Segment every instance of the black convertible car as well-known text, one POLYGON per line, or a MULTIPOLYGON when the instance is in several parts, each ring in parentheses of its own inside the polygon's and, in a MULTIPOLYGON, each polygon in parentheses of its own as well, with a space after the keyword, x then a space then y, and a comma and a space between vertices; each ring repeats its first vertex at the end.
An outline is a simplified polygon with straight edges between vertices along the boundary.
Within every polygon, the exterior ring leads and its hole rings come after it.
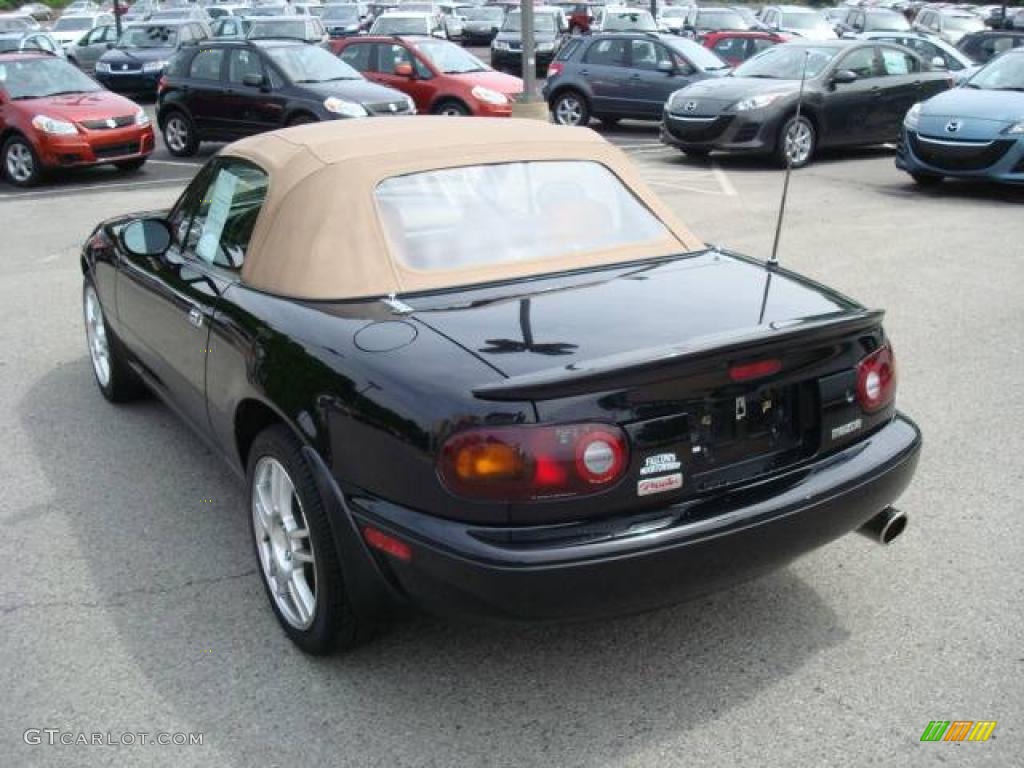
POLYGON ((101 223, 83 246, 84 311, 89 351, 100 390, 115 403, 152 389, 189 422, 248 484, 256 556, 272 607, 288 635, 307 652, 324 653, 358 642, 377 619, 405 606, 495 618, 552 620, 644 610, 751 578, 857 528, 886 543, 902 530, 906 519, 891 506, 912 479, 922 439, 916 425, 895 410, 896 364, 878 312, 783 269, 701 244, 643 184, 625 156, 590 130, 511 120, 394 119, 305 125, 241 140, 210 159, 171 210, 118 217, 101 223))
POLYGON ((877 144, 897 141, 906 112, 914 104, 952 86, 951 75, 944 71, 934 71, 915 53, 901 46, 877 41, 855 42, 841 41, 791 42, 769 48, 741 65, 726 77, 701 81, 675 92, 666 104, 660 139, 692 156, 703 157, 716 150, 741 153, 773 155, 780 164, 801 167, 810 162, 818 148, 877 144), (795 116, 801 78, 806 77, 800 117, 795 116))

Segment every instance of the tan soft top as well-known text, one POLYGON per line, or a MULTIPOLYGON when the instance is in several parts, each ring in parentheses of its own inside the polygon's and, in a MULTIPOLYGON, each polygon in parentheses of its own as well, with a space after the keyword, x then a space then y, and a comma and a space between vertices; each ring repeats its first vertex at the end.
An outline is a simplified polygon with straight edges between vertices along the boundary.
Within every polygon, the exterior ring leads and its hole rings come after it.
POLYGON ((654 257, 703 247, 646 186, 624 154, 589 129, 563 127, 530 120, 417 116, 333 121, 285 129, 244 139, 226 147, 221 154, 247 159, 268 172, 270 180, 266 201, 257 221, 242 270, 242 281, 256 289, 296 298, 333 299, 376 296, 457 286, 654 257), (391 254, 375 203, 374 189, 384 179, 417 172, 462 166, 540 160, 590 160, 606 166, 665 224, 670 234, 663 241, 540 260, 426 271, 412 270, 391 254))

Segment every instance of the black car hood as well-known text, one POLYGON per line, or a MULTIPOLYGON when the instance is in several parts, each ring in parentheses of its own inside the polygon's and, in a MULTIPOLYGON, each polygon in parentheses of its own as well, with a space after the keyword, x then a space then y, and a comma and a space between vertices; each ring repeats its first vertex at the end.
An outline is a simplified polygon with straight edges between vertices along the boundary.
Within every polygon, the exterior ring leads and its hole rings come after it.
MULTIPOLYGON (((520 32, 501 31, 495 36, 495 41, 506 42, 516 42, 521 43, 522 38, 520 32)), ((552 42, 558 39, 558 35, 555 33, 539 31, 535 33, 535 40, 538 42, 543 42, 547 43, 552 42)))
POLYGON ((700 98, 704 97, 716 100, 726 100, 730 102, 763 93, 788 92, 796 93, 799 88, 799 81, 759 78, 749 78, 726 76, 717 78, 702 80, 687 87, 683 91, 688 98, 700 98))
POLYGON ((785 273, 775 272, 768 287, 763 319, 761 315, 769 272, 762 264, 708 250, 679 259, 550 278, 493 289, 482 289, 403 299, 415 309, 415 317, 510 377, 642 349, 686 342, 699 337, 747 329, 769 323, 859 309, 859 305, 820 286, 785 273))
POLYGON ((99 60, 105 63, 133 63, 166 60, 173 56, 177 49, 173 45, 149 48, 114 48, 104 53, 99 60))
POLYGON ((324 98, 333 96, 362 104, 367 104, 400 101, 404 101, 404 95, 399 91, 395 89, 360 79, 361 80, 342 80, 317 83, 299 83, 298 85, 324 98))

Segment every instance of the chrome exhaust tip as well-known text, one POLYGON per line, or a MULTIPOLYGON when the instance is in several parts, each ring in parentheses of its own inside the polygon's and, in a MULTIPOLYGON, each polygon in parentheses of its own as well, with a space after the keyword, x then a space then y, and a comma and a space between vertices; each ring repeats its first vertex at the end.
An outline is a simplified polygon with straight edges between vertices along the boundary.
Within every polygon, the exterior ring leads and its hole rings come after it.
POLYGON ((859 528, 858 532, 883 545, 887 545, 903 533, 908 523, 908 518, 904 513, 893 507, 888 507, 859 528))

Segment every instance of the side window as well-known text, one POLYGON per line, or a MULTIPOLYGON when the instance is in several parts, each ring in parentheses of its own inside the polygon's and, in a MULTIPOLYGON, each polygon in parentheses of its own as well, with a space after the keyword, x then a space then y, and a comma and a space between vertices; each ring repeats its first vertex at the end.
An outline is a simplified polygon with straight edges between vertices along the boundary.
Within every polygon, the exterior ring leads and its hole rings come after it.
POLYGON ((378 71, 385 74, 394 74, 396 65, 403 63, 413 65, 413 58, 409 52, 404 46, 395 44, 382 44, 377 46, 378 50, 378 71))
POLYGON ((755 39, 750 40, 751 45, 750 48, 750 57, 768 48, 773 47, 776 43, 771 40, 761 39, 755 39))
POLYGON ((372 48, 371 44, 361 43, 357 43, 347 46, 341 53, 340 58, 355 69, 361 72, 370 71, 371 65, 371 52, 372 48))
POLYGON ((189 72, 190 78, 208 80, 220 80, 222 64, 225 51, 221 48, 208 48, 200 51, 192 60, 189 72))
POLYGON ((864 16, 863 12, 856 12, 850 16, 849 25, 856 30, 863 31, 864 27, 864 16))
POLYGON ((618 66, 625 66, 626 60, 626 40, 618 39, 598 39, 589 47, 584 56, 584 62, 595 65, 618 66))
POLYGON ((875 47, 866 47, 854 51, 848 54, 837 67, 840 69, 851 70, 857 74, 859 78, 864 79, 871 78, 876 76, 875 60, 875 47))
POLYGON ((560 61, 565 61, 569 59, 579 47, 581 43, 581 39, 578 37, 572 37, 560 48, 555 58, 560 61))
POLYGON ((206 39, 207 35, 205 29, 201 25, 197 24, 192 24, 191 27, 192 31, 193 39, 198 40, 206 39))
POLYGON ((37 36, 29 36, 24 39, 21 45, 21 50, 44 50, 37 36))
POLYGON ((187 249, 205 263, 235 269, 242 267, 252 233, 267 192, 268 177, 260 168, 242 161, 228 160, 216 165, 216 171, 199 204, 189 229, 186 244, 187 249))
POLYGON ((631 41, 631 64, 632 68, 651 71, 657 70, 659 59, 659 53, 666 61, 672 61, 668 57, 667 52, 658 50, 662 47, 649 40, 643 40, 635 39, 631 41))
POLYGON ((893 48, 883 47, 881 49, 883 70, 883 75, 890 76, 899 76, 919 72, 921 68, 918 60, 910 54, 893 48))
POLYGON ((245 77, 251 75, 263 76, 263 67, 258 54, 254 50, 244 49, 234 49, 230 51, 228 63, 228 80, 233 83, 240 84, 244 83, 245 77))
POLYGON ((116 43, 118 38, 117 34, 117 30, 115 26, 111 25, 105 27, 105 33, 103 36, 103 43, 116 43))
POLYGON ((105 27, 98 27, 91 30, 81 42, 81 44, 88 46, 95 45, 103 42, 106 29, 105 27))
POLYGON ((741 38, 722 38, 713 47, 713 51, 723 59, 734 61, 740 61, 744 59, 745 53, 746 41, 741 38))
POLYGON ((192 42, 193 38, 188 25, 184 25, 178 28, 178 40, 181 45, 184 45, 192 42))

